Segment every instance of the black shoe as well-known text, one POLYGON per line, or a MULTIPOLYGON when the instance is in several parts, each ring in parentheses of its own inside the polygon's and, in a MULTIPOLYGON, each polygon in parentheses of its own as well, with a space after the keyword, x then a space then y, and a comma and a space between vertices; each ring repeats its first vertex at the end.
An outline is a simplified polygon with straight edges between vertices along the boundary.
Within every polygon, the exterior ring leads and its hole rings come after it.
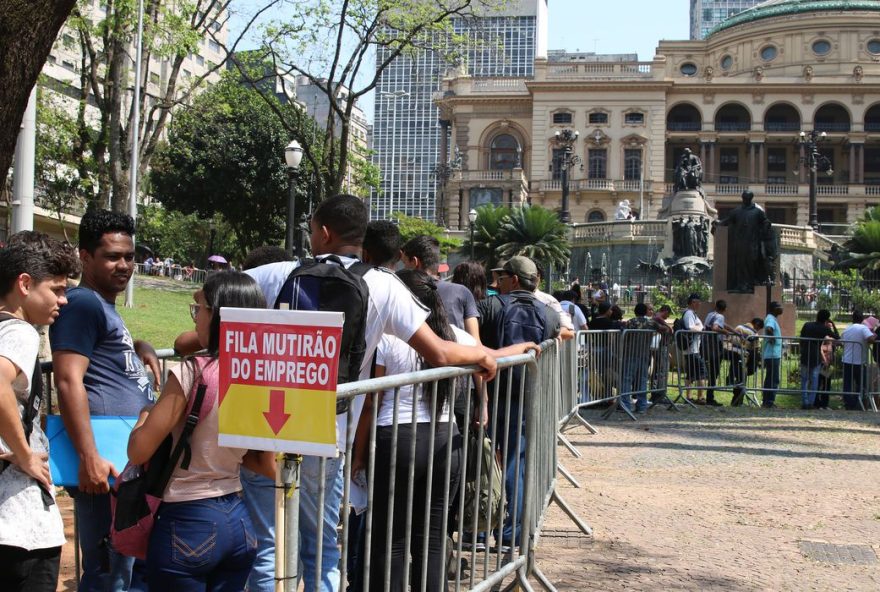
POLYGON ((706 403, 707 406, 719 407, 723 406, 723 404, 715 400, 707 400, 706 403))

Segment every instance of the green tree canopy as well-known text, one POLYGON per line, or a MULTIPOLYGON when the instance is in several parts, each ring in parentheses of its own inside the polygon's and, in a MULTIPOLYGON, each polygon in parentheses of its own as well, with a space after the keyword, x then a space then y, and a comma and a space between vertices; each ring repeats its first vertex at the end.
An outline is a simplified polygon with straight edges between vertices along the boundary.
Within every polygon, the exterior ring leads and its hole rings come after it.
MULTIPOLYGON (((561 222, 555 212, 538 206, 515 207, 511 209, 486 205, 478 208, 474 231, 473 247, 475 258, 491 269, 501 259, 506 259, 516 255, 527 256, 537 263, 561 266, 566 264, 570 256, 566 225, 561 222)), ((471 246, 468 238, 460 250, 463 255, 470 255, 471 246)))
POLYGON ((439 241, 441 255, 445 256, 452 250, 459 248, 461 244, 460 240, 448 236, 446 229, 438 225, 426 220, 406 215, 401 212, 394 212, 391 218, 397 219, 402 241, 404 243, 417 236, 426 235, 432 236, 439 241))
MULTIPOLYGON (((204 219, 220 214, 233 230, 240 257, 258 245, 283 243, 289 181, 283 152, 291 137, 262 97, 254 90, 240 85, 235 76, 226 75, 221 82, 197 97, 192 106, 179 111, 169 129, 168 143, 155 157, 151 178, 154 196, 166 207, 187 214, 195 214, 204 219)), ((306 212, 307 184, 311 173, 305 162, 298 176, 297 195, 297 212, 306 212)))
MULTIPOLYGON (((510 209, 502 206, 483 205, 477 208, 477 217, 474 224, 473 243, 474 258, 486 265, 487 269, 494 267, 498 260, 497 249, 504 242, 501 227, 504 221, 510 214, 510 209)), ((460 249, 460 254, 470 257, 471 249, 471 240, 469 235, 460 249)))
POLYGON ((853 229, 851 237, 845 242, 844 249, 849 255, 838 265, 843 268, 854 268, 864 272, 875 272, 880 270, 880 206, 876 206, 867 210, 863 219, 858 222, 853 229))

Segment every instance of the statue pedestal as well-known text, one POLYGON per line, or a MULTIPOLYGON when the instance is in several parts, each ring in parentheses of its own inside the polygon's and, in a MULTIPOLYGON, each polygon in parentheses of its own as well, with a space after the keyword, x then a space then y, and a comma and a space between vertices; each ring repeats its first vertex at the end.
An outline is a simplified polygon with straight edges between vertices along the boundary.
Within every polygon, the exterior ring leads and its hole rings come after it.
MULTIPOLYGON (((727 290, 728 247, 728 226, 717 226, 714 239, 715 254, 714 258, 712 302, 702 304, 701 319, 714 308, 714 302, 720 299, 727 301, 725 316, 727 324, 732 327, 748 322, 757 317, 763 319, 767 316, 767 286, 755 286, 753 294, 732 292, 727 290)), ((783 303, 783 313, 779 320, 783 336, 795 336, 797 308, 791 303, 783 303)), ((780 280, 772 287, 769 300, 783 302, 783 290, 780 280)), ((777 271, 775 275, 779 277, 777 259, 777 271)))

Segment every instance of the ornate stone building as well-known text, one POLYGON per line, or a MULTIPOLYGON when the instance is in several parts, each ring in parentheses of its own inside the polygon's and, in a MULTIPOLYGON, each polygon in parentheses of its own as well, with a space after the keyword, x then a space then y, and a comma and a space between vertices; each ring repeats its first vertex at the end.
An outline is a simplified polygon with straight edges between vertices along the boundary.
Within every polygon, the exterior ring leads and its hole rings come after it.
POLYGON ((809 170, 804 166, 800 131, 827 132, 818 148, 830 161, 832 174, 819 173, 817 189, 819 223, 826 225, 852 223, 870 206, 880 203, 880 0, 770 0, 727 19, 703 40, 661 41, 652 62, 638 62, 622 56, 600 59, 590 55, 551 53, 535 61, 533 77, 478 78, 462 75, 446 79, 435 100, 451 130, 449 144, 441 144, 440 163, 451 159, 456 150, 461 154, 461 171, 454 171, 445 188, 446 219, 450 227, 466 228, 468 210, 483 203, 531 203, 559 209, 562 195, 561 148, 554 132, 570 129, 580 131, 573 147, 575 162, 569 176, 571 219, 577 223, 612 219, 620 201, 627 199, 642 219, 655 219, 671 189, 672 172, 685 147, 697 153, 703 161, 705 191, 721 216, 739 203, 739 194, 748 187, 776 224, 805 225, 808 221, 809 170))

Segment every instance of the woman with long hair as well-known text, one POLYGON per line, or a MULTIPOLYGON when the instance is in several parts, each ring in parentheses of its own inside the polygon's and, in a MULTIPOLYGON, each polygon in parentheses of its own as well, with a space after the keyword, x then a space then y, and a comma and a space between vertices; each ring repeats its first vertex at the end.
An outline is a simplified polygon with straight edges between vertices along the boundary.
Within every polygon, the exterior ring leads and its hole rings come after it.
MULTIPOLYGON (((456 423, 449 420, 450 400, 454 393, 450 379, 437 382, 436 397, 432 385, 411 385, 388 390, 378 394, 377 424, 373 498, 376 502, 373 508, 370 581, 364 589, 384 590, 384 570, 380 568, 390 560, 390 590, 398 591, 422 589, 422 564, 427 561, 425 589, 430 592, 446 591, 447 579, 442 544, 445 537, 442 518, 459 487, 460 473, 461 437, 456 423), (406 548, 406 520, 408 499, 411 495, 411 511, 410 548, 406 548), (404 565, 406 556, 411 556, 410 583, 406 579, 404 565), (428 471, 432 440, 433 444, 433 471, 428 471), (397 421, 396 454, 393 440, 395 415, 397 421), (448 447, 452 447, 449 467, 446 462, 448 447), (447 481, 449 489, 448 499, 443 498, 447 481), (395 492, 393 502, 389 500, 392 484, 395 492), (391 525, 390 542, 386 535, 389 521, 391 525), (395 455, 395 470, 391 471, 391 458, 395 455), (415 455, 410 453, 415 438, 415 455), (411 469, 413 481, 408 486, 411 469)), ((466 345, 476 345, 476 341, 464 331, 450 324, 433 278, 418 270, 401 270, 396 274, 430 312, 426 323, 440 338, 466 345)), ((405 341, 384 334, 377 350, 375 377, 420 371, 429 366, 405 341)), ((372 404, 369 397, 361 414, 352 475, 366 467, 367 442, 372 415, 372 404)), ((497 350, 482 348, 496 357, 515 355, 530 350, 541 351, 536 344, 528 342, 497 350)))
POLYGON ((129 440, 128 453, 131 463, 146 463, 170 433, 176 442, 183 430, 187 403, 202 382, 214 396, 214 405, 201 416, 190 438, 191 458, 188 469, 176 466, 169 481, 150 537, 146 563, 150 587, 155 590, 231 592, 243 590, 255 557, 257 543, 247 508, 242 497, 239 469, 242 464, 259 473, 274 478, 274 462, 272 453, 218 446, 217 392, 219 385, 220 307, 265 309, 265 300, 259 287, 247 274, 231 271, 219 271, 209 276, 202 288, 195 293, 190 309, 200 344, 207 351, 188 358, 171 372, 156 406, 142 411, 129 440))
POLYGON ((463 285, 469 289, 473 295, 476 302, 479 302, 485 299, 487 295, 487 282, 486 271, 482 264, 476 261, 466 261, 457 265, 453 271, 452 282, 463 285))

